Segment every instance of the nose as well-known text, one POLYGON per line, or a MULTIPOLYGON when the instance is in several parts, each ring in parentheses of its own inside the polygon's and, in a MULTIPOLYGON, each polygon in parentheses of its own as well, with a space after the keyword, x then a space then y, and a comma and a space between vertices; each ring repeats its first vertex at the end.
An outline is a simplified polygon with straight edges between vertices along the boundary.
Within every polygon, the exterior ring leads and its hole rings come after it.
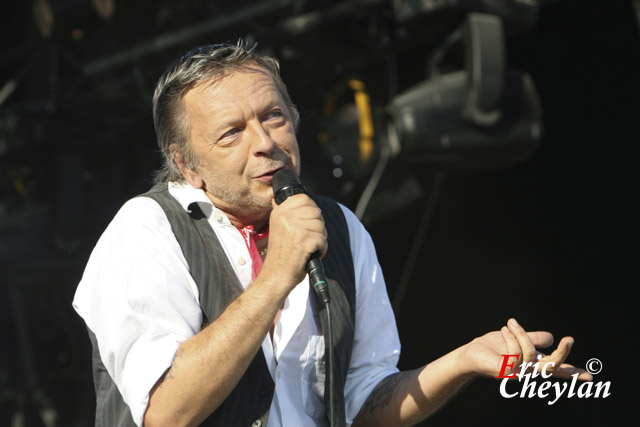
POLYGON ((272 153, 277 146, 276 142, 271 136, 268 128, 267 128, 261 123, 255 123, 253 126, 254 140, 252 144, 252 151, 254 156, 263 156, 270 157, 272 153))

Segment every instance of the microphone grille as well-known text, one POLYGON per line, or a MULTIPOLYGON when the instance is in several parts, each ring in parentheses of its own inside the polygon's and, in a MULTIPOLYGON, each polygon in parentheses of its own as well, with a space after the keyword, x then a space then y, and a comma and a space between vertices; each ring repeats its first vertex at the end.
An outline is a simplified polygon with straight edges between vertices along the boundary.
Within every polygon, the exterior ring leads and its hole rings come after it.
POLYGON ((297 174, 295 172, 288 169, 279 169, 274 175, 272 181, 272 186, 275 200, 278 205, 289 197, 296 194, 305 193, 307 192, 297 174))

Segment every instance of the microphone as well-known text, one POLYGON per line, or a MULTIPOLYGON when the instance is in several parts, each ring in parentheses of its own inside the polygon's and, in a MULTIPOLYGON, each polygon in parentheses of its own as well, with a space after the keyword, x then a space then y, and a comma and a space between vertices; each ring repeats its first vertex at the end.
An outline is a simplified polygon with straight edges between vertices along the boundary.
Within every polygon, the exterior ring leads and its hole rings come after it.
MULTIPOLYGON (((273 192, 275 201, 278 205, 290 197, 297 194, 307 194, 306 190, 297 174, 289 169, 280 169, 274 175, 272 181, 273 192)), ((322 303, 326 305, 330 301, 328 288, 324 271, 323 265, 318 253, 312 254, 306 266, 306 271, 309 275, 311 285, 322 303)))

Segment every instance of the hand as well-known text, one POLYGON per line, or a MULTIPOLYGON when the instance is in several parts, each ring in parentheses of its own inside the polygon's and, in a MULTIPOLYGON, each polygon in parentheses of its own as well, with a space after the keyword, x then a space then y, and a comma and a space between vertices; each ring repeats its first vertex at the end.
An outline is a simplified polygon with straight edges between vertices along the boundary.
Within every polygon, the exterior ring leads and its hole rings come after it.
POLYGON ((312 199, 305 194, 298 194, 287 199, 278 206, 274 201, 269 223, 269 234, 268 249, 261 273, 275 275, 280 283, 288 284, 289 290, 303 280, 306 274, 305 267, 311 255, 317 251, 322 258, 327 252, 327 233, 321 211, 312 199))
POLYGON ((474 372, 495 377, 499 375, 504 361, 503 354, 519 355, 517 362, 512 357, 508 363, 515 362, 512 368, 507 368, 503 375, 509 375, 519 371, 521 364, 530 362, 534 363, 539 361, 538 369, 542 369, 547 364, 546 372, 558 378, 570 378, 572 374, 579 373, 578 379, 589 381, 593 379, 592 375, 586 371, 564 362, 570 352, 574 341, 572 337, 564 337, 559 343, 557 349, 547 356, 536 349, 550 347, 553 343, 553 335, 548 332, 541 331, 533 332, 527 332, 512 317, 500 331, 491 332, 474 340, 465 346, 465 361, 474 372), (549 365, 549 361, 554 363, 553 367, 549 365))

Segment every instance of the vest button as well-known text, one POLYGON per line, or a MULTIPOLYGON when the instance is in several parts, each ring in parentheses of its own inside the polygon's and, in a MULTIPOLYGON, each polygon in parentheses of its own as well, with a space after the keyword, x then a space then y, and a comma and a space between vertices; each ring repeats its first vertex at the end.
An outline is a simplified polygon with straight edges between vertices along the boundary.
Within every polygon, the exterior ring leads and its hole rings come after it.
POLYGON ((262 421, 259 419, 255 420, 252 424, 252 427, 261 427, 262 425, 262 421))

